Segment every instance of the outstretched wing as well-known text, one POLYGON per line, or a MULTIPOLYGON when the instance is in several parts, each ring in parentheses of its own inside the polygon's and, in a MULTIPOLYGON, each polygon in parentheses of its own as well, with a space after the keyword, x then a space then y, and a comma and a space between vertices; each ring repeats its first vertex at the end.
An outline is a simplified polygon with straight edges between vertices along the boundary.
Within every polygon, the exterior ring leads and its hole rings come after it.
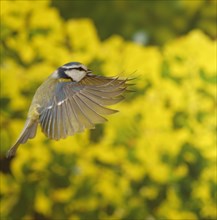
POLYGON ((110 115, 118 111, 110 109, 105 106, 114 104, 119 102, 125 97, 121 96, 127 87, 127 80, 121 80, 117 78, 114 79, 112 78, 88 76, 79 82, 62 82, 58 83, 54 92, 54 95, 48 105, 41 110, 39 120, 43 131, 49 138, 58 140, 62 138, 66 138, 68 135, 72 135, 75 133, 81 132, 85 129, 91 129, 95 127, 95 124, 104 122, 107 120, 101 115, 110 115))

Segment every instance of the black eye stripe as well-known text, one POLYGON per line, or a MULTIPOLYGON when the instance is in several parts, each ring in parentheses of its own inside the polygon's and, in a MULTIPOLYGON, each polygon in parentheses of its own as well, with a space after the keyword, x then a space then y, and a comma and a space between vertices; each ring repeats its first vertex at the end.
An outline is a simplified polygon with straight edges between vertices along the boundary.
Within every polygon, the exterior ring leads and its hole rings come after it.
POLYGON ((81 67, 76 68, 75 69, 79 70, 83 71, 81 70, 85 70, 81 67))

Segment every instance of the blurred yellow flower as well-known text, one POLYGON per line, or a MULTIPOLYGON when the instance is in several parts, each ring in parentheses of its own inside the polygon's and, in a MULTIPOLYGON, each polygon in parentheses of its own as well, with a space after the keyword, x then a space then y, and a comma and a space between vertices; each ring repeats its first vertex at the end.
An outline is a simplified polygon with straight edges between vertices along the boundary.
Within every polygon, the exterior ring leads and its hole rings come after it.
POLYGON ((35 206, 35 210, 40 213, 47 215, 50 215, 52 212, 51 204, 50 202, 50 198, 43 193, 44 192, 38 192, 36 196, 34 206, 35 206))
MULTIPOLYGON (((37 1, 37 4, 30 1, 1 1, 2 41, 1 49, 2 55, 0 84, 1 88, 0 98, 1 106, 0 118, 1 130, 0 136, 1 140, 0 158, 3 165, 0 172, 1 190, 0 196, 1 200, 0 213, 3 219, 73 219, 178 219, 216 219, 215 189, 217 184, 214 175, 216 171, 216 120, 215 116, 216 104, 216 41, 212 40, 199 30, 194 30, 185 35, 171 41, 161 47, 143 46, 125 40, 118 35, 114 35, 102 42, 91 19, 71 19, 64 21, 53 6, 51 1, 37 1), (37 136, 21 147, 13 160, 5 160, 6 149, 14 143, 22 128, 33 95, 36 89, 56 68, 69 61, 78 61, 90 66, 94 73, 108 76, 137 77, 132 81, 134 93, 126 93, 127 99, 114 107, 121 113, 108 117, 109 122, 98 126, 94 129, 59 141, 49 140, 38 127, 37 136)), ((189 14, 201 3, 181 1, 181 4, 195 5, 189 10, 189 14)), ((174 23, 182 26, 182 21, 178 20, 174 23)))

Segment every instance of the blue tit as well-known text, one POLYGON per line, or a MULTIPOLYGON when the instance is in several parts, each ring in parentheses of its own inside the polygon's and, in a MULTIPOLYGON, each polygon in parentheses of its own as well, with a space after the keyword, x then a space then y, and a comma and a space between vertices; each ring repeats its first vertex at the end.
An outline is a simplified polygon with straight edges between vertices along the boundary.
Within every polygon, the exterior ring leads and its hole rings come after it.
POLYGON ((102 123, 107 120, 101 115, 107 115, 115 113, 117 111, 106 107, 106 106, 115 104, 124 99, 123 93, 127 90, 129 79, 121 79, 96 75, 84 65, 78 62, 70 62, 60 67, 50 75, 47 79, 37 90, 33 98, 25 125, 19 137, 14 145, 9 150, 7 154, 9 158, 15 155, 16 151, 20 144, 26 143, 28 139, 31 139, 35 137, 38 125, 39 123, 43 132, 49 139, 59 140, 83 131, 86 129, 93 129, 97 123, 102 123))

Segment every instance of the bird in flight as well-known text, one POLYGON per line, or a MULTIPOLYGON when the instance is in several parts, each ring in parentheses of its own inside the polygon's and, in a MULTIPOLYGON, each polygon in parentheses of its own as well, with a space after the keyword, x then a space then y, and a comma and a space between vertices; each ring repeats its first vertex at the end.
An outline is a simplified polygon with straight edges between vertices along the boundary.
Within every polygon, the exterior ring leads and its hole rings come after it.
POLYGON ((95 124, 102 123, 108 120, 102 116, 112 114, 118 111, 105 107, 117 103, 124 99, 123 93, 125 92, 130 84, 127 82, 132 79, 120 79, 117 77, 107 77, 93 74, 91 70, 84 65, 78 62, 70 62, 60 67, 51 74, 47 79, 37 90, 34 96, 30 107, 25 125, 19 137, 13 146, 8 150, 7 157, 9 158, 14 156, 20 144, 26 143, 28 139, 31 139, 35 137, 38 125, 39 123, 43 132, 49 139, 59 140, 83 131, 86 129, 91 129, 95 128, 95 124))

